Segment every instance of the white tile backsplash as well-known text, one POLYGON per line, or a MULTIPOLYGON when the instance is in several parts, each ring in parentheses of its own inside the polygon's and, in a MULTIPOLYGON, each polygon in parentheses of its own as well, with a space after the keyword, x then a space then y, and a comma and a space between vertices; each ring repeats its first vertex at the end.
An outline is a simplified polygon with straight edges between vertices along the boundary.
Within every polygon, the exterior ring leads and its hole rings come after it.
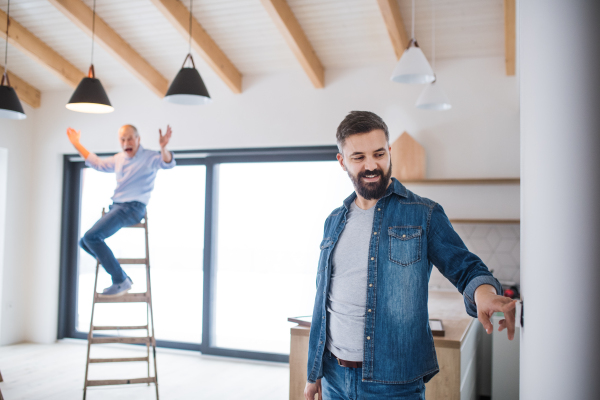
MULTIPOLYGON (((454 228, 470 251, 479 256, 489 269, 493 271, 494 276, 503 283, 508 282, 520 283, 520 224, 464 224, 454 224, 454 228)), ((430 290, 455 290, 454 286, 434 267, 430 279, 429 286, 430 290)))

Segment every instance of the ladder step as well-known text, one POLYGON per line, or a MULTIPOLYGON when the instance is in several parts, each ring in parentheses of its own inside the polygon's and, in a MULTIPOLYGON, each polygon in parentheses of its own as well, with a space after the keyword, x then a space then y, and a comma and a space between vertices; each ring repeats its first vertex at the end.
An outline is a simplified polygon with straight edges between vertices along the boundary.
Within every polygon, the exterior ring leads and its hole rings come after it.
POLYGON ((147 263, 147 259, 145 258, 120 258, 116 260, 120 263, 118 264, 145 264, 147 263))
POLYGON ((95 338, 91 338, 90 341, 91 344, 103 344, 111 343, 134 344, 152 344, 152 337, 97 337, 95 338))
POLYGON ((146 325, 142 326, 93 326, 92 330, 96 331, 97 330, 132 330, 147 329, 149 325, 146 325))
POLYGON ((90 364, 91 363, 101 363, 120 362, 134 362, 141 361, 148 362, 150 358, 146 357, 131 357, 129 358, 107 358, 89 359, 90 364))
POLYGON ((105 295, 98 293, 97 292, 94 301, 96 303, 113 303, 136 302, 149 302, 150 298, 147 292, 143 293, 125 293, 127 294, 117 296, 105 295))
POLYGON ((101 380, 87 380, 86 383, 87 386, 94 386, 117 385, 127 384, 148 383, 156 383, 156 377, 148 377, 150 378, 145 378, 123 379, 101 380))
POLYGON ((139 223, 125 227, 128 228, 145 228, 145 223, 141 222, 142 223, 139 223))

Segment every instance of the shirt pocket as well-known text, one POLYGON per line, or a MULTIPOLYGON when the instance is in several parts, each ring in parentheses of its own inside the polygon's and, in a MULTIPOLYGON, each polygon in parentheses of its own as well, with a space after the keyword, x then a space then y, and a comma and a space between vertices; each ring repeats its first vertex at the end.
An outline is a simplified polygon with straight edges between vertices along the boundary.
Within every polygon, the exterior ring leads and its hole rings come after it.
POLYGON ((390 261, 405 266, 421 261, 421 227, 417 226, 395 226, 388 228, 389 243, 389 255, 390 261))

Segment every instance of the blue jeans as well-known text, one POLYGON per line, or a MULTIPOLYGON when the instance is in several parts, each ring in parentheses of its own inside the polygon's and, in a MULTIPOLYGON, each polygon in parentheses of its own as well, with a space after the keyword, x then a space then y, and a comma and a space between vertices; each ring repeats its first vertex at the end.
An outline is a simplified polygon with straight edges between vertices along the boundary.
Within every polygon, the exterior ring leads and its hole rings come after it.
POLYGON ((113 284, 118 284, 123 282, 127 277, 113 253, 103 240, 113 235, 123 227, 130 226, 140 222, 145 215, 146 205, 140 202, 134 201, 133 202, 115 203, 109 206, 109 212, 96 222, 92 228, 86 232, 79 242, 80 246, 88 253, 99 260, 104 268, 111 276, 113 284))
POLYGON ((333 354, 326 348, 323 358, 323 377, 321 382, 322 388, 323 400, 369 400, 390 399, 413 400, 425 400, 425 386, 422 378, 410 383, 404 384, 387 384, 372 382, 362 382, 362 368, 349 368, 338 365, 337 360, 333 354))

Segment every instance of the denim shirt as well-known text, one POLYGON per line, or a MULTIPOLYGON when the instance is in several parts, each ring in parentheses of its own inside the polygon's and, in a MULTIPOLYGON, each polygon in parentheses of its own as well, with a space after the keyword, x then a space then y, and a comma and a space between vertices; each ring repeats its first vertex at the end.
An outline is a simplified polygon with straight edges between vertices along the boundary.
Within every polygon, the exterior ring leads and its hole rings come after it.
MULTIPOLYGON (((367 298, 365 313, 362 377, 363 381, 390 384, 408 383, 423 378, 426 383, 439 371, 428 315, 428 284, 433 264, 463 295, 467 313, 473 317, 478 317, 473 293, 481 284, 489 284, 495 287, 498 294, 502 294, 502 288, 479 257, 468 251, 439 204, 415 194, 408 190, 393 177, 392 181, 383 197, 377 201, 369 247, 367 298)), ((326 220, 317 275, 317 290, 310 333, 307 372, 308 381, 312 383, 323 376, 322 368, 327 330, 326 302, 330 284, 332 252, 346 223, 346 217, 351 203, 357 197, 355 192, 345 200, 343 205, 332 212, 326 220)))

